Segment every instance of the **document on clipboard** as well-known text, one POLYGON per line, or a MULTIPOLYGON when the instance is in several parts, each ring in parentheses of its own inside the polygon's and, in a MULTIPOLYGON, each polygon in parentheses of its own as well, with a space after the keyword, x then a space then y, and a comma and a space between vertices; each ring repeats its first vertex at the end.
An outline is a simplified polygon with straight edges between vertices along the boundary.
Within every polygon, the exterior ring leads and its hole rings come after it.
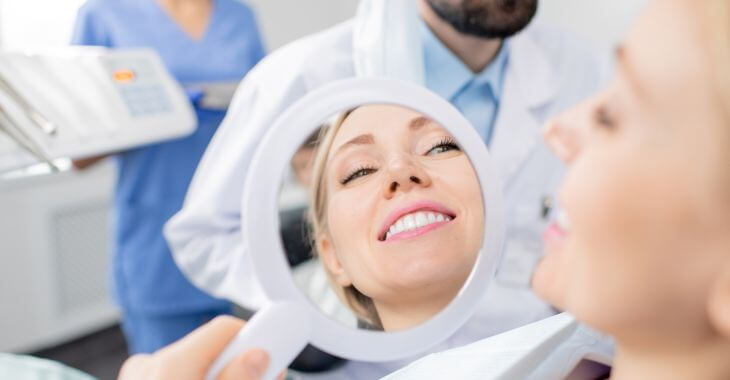
POLYGON ((65 157, 78 158, 111 153, 187 135, 193 132, 197 126, 196 116, 189 99, 181 85, 172 77, 155 51, 150 49, 111 49, 96 47, 70 47, 31 53, 0 52, 0 173, 40 162, 52 163, 54 159, 65 157))

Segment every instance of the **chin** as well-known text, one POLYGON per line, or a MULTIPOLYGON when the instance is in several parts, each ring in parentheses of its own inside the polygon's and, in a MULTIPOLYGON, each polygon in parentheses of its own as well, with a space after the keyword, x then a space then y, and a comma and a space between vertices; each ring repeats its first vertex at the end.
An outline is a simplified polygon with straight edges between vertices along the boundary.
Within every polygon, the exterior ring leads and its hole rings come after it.
POLYGON ((409 288, 417 288, 437 284, 444 285, 458 283, 460 286, 468 276, 472 267, 469 263, 455 262, 454 257, 432 257, 429 259, 419 259, 409 263, 405 263, 392 271, 397 277, 402 285, 409 288))
POLYGON ((534 291, 540 298, 554 306, 555 306, 555 297, 553 296, 554 292, 552 284, 550 280, 550 274, 546 273, 546 269, 543 269, 545 261, 544 258, 540 263, 535 269, 533 274, 531 278, 531 286, 534 291))
POLYGON ((556 257, 546 254, 535 270, 532 279, 532 288, 539 297, 560 311, 569 312, 583 323, 602 331, 608 331, 607 322, 612 311, 610 300, 605 297, 600 296, 602 288, 595 285, 601 282, 601 275, 595 276, 587 273, 579 267, 567 266, 556 257))
POLYGON ((552 306, 561 310, 565 310, 568 286, 566 273, 560 273, 560 266, 556 257, 548 253, 544 257, 537 266, 533 274, 531 281, 531 285, 536 294, 545 301, 552 305, 552 306))

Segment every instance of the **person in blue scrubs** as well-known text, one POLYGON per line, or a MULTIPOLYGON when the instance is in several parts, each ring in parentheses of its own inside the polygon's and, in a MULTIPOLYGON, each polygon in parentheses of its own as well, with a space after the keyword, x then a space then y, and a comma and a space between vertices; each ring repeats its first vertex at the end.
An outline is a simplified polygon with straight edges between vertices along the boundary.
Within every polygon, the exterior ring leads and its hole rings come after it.
MULTIPOLYGON (((174 262, 162 232, 164 223, 182 207, 183 200, 199 160, 225 114, 225 110, 208 110, 196 105, 198 128, 192 135, 179 139, 141 147, 114 155, 118 170, 114 199, 113 282, 114 295, 123 313, 122 327, 132 353, 152 352, 182 337, 214 316, 231 313, 231 303, 214 298, 194 287, 182 274, 174 262)), ((158 52, 169 70, 181 84, 239 81, 265 55, 253 12, 238 0, 89 0, 80 8, 72 40, 73 44, 105 46, 112 48, 153 48, 158 52)), ((77 169, 98 161, 99 157, 75 162, 77 169)))

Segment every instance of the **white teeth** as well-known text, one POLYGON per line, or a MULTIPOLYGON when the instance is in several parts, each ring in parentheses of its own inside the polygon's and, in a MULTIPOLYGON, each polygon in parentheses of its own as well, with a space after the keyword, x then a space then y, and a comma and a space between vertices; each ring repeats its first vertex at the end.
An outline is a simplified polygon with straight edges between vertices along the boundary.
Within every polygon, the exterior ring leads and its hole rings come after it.
POLYGON ((416 228, 417 228, 414 216, 412 214, 408 214, 410 215, 405 216, 404 221, 404 225, 405 223, 406 230, 412 230, 416 228))
POLYGON ((403 219, 399 219, 395 225, 396 229, 395 228, 395 233, 401 232, 405 230, 406 228, 403 219))
POLYGON ((417 227, 421 227, 426 225, 427 223, 428 225, 428 220, 426 214, 422 212, 418 212, 415 216, 416 224, 417 227))
POLYGON ((562 229, 567 231, 570 230, 570 221, 566 213, 561 209, 559 209, 556 216, 556 222, 562 229))
POLYGON ((387 240, 394 235, 406 231, 410 231, 431 224, 441 222, 449 222, 452 218, 443 214, 435 212, 415 212, 401 217, 392 225, 390 227, 385 236, 385 240, 387 240))

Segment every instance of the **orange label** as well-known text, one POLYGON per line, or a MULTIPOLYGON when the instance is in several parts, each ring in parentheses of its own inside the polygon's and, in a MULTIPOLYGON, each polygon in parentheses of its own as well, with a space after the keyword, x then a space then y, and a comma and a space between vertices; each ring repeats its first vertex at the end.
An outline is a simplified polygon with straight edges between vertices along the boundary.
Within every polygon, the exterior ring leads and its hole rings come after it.
POLYGON ((135 75, 133 71, 129 70, 118 70, 113 73, 113 80, 119 83, 126 83, 130 82, 134 79, 135 75))

